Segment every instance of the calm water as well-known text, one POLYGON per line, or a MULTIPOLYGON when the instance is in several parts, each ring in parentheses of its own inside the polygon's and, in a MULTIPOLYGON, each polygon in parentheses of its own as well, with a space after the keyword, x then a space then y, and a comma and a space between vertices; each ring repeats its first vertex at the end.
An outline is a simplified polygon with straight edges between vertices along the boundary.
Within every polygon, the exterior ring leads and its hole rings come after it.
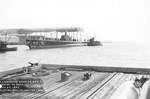
POLYGON ((122 67, 120 66, 131 67, 150 67, 150 44, 135 43, 123 42, 114 42, 110 44, 106 44, 102 46, 89 47, 89 46, 76 47, 62 48, 50 49, 30 50, 29 49, 27 46, 23 45, 17 45, 18 49, 18 51, 7 52, 5 53, 0 53, 0 71, 3 71, 19 67, 27 66, 28 64, 28 62, 36 62, 54 64, 72 64, 85 65, 112 66, 117 66, 122 67))

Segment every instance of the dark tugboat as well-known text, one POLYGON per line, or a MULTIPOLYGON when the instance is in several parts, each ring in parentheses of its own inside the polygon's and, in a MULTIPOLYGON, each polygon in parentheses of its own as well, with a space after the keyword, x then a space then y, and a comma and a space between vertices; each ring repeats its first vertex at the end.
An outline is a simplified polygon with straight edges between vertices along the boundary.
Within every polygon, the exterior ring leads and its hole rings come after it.
POLYGON ((102 45, 100 41, 95 41, 94 38, 95 37, 91 38, 90 38, 89 42, 86 44, 89 46, 101 46, 102 45))
POLYGON ((17 49, 17 47, 12 47, 8 48, 7 45, 7 43, 2 41, 0 41, 0 52, 11 51, 16 51, 17 49))

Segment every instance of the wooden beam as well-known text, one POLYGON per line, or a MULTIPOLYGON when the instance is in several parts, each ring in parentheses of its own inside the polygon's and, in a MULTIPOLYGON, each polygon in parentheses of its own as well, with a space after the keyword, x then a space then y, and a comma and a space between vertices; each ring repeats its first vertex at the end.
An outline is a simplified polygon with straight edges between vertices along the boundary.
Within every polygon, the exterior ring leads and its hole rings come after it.
POLYGON ((132 68, 128 67, 112 67, 108 66, 110 67, 106 66, 95 66, 81 65, 65 65, 51 64, 42 64, 42 66, 50 67, 54 67, 62 69, 74 69, 72 68, 76 69, 80 69, 90 71, 105 72, 120 72, 124 73, 139 74, 149 74, 150 72, 150 68, 134 68, 130 67, 132 68))

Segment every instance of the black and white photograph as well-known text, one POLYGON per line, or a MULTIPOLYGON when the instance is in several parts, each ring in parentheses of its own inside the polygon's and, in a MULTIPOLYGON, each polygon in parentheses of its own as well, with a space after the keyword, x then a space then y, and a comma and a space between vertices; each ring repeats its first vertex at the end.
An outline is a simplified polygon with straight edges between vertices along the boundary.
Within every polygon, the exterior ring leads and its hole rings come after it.
POLYGON ((150 99, 150 0, 0 0, 0 99, 150 99))

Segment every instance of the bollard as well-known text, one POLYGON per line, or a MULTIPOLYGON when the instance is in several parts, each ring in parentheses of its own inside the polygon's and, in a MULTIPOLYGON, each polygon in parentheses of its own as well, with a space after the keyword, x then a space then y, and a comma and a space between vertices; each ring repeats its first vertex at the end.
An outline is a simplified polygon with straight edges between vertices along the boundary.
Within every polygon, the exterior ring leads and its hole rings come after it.
POLYGON ((61 81, 65 81, 68 80, 71 75, 70 73, 66 72, 62 73, 61 74, 61 81))
POLYGON ((90 79, 91 75, 91 73, 85 73, 84 76, 84 78, 82 79, 86 80, 90 79))

